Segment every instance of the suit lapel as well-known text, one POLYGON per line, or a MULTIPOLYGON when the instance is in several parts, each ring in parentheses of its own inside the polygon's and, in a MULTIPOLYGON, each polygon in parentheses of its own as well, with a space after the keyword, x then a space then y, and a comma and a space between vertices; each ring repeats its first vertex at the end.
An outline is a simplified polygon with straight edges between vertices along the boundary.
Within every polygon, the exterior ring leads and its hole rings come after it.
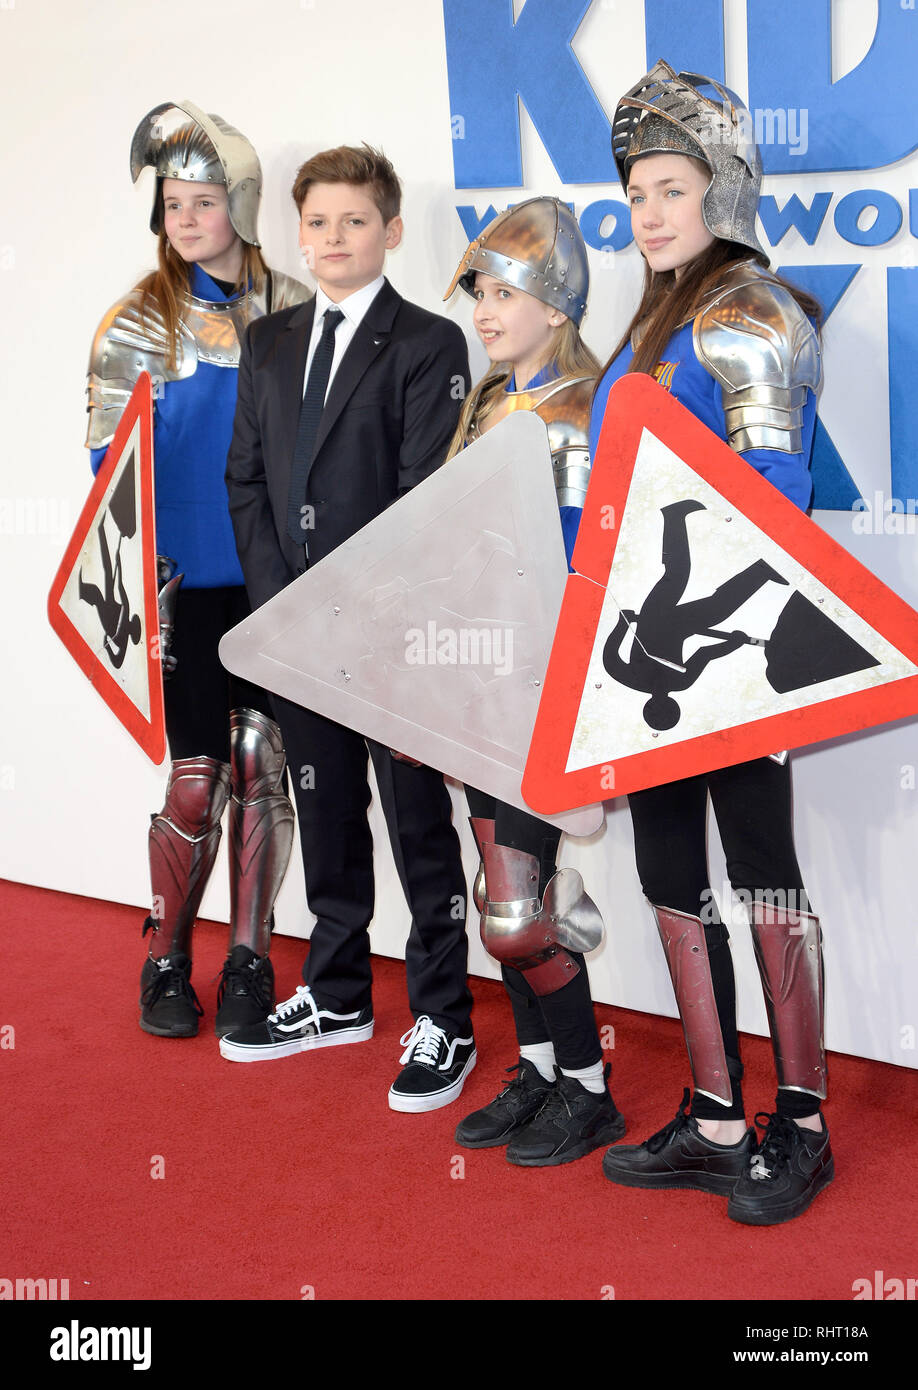
POLYGON ((326 439, 369 366, 388 344, 401 298, 386 280, 358 327, 336 372, 322 413, 313 459, 313 465, 326 439))
POLYGON ((292 465, 304 388, 305 365, 315 312, 315 302, 314 297, 300 308, 299 312, 291 316, 285 331, 279 336, 276 359, 284 440, 282 456, 288 470, 292 465))

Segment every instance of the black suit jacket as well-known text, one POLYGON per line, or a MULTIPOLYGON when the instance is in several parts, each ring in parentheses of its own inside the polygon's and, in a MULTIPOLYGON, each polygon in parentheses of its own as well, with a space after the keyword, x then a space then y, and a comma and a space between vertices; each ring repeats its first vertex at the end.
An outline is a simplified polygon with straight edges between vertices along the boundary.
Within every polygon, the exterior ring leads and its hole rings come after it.
POLYGON ((234 434, 227 461, 226 480, 237 547, 251 603, 260 606, 369 521, 443 462, 469 382, 467 349, 462 331, 452 322, 405 301, 386 280, 363 319, 337 369, 324 407, 304 501, 313 508, 311 528, 304 531, 307 547, 296 545, 287 534, 288 491, 303 389, 306 356, 315 313, 315 300, 261 318, 249 324, 242 347, 234 434))

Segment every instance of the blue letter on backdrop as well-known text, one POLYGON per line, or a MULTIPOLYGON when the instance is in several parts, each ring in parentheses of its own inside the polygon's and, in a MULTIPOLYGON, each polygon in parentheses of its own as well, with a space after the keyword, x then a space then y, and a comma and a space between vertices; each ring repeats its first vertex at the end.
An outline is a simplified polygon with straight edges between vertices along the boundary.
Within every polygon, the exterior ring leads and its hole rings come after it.
POLYGON ((747 30, 749 73, 749 105, 751 110, 781 109, 787 114, 807 112, 807 142, 795 151, 789 143, 764 144, 761 149, 765 173, 876 169, 908 156, 918 143, 918 111, 913 90, 918 59, 918 12, 894 0, 879 0, 878 22, 871 49, 859 65, 834 84, 831 78, 831 0, 747 0, 747 30))
POLYGON ((724 25, 723 0, 694 0, 688 5, 685 0, 645 0, 645 31, 647 71, 662 57, 677 70, 702 74, 724 83, 724 25))
POLYGON ((523 182, 518 99, 522 99, 561 180, 568 184, 618 181, 611 150, 611 126, 570 46, 592 0, 528 0, 514 25, 512 0, 443 0, 451 111, 454 124, 453 156, 456 188, 521 187, 523 182))

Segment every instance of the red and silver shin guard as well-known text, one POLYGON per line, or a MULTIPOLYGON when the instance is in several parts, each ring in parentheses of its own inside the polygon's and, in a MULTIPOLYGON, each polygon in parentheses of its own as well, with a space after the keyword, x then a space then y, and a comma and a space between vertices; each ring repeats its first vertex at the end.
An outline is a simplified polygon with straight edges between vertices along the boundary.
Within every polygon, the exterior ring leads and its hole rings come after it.
POLYGON ((568 951, 584 952, 596 948, 602 939, 603 925, 599 910, 584 890, 581 875, 573 869, 561 869, 550 879, 540 902, 539 893, 539 862, 535 856, 499 844, 482 844, 485 871, 486 899, 481 917, 481 938, 486 950, 499 961, 522 971, 536 995, 548 995, 560 989, 579 973, 580 967, 568 951))
POLYGON ((259 957, 267 956, 270 944, 273 907, 289 861, 294 831, 294 810, 283 788, 285 757, 280 729, 274 721, 251 708, 233 709, 230 719, 232 793, 230 805, 230 847, 231 932, 230 951, 237 945, 247 946, 259 957))
POLYGON ((469 821, 474 837, 480 860, 473 886, 473 902, 479 914, 483 911, 486 896, 483 845, 494 843, 495 827, 495 820, 477 817, 470 817, 469 821))
POLYGON ((703 923, 700 919, 672 909, 652 905, 670 973, 684 1034, 695 1090, 726 1106, 732 1105, 732 1090, 714 992, 703 923))
POLYGON ((824 980, 821 931, 818 919, 809 913, 776 907, 756 901, 752 911, 752 937, 766 1002, 779 1088, 807 1092, 822 1099, 827 1095, 827 1073, 824 1043, 824 980))
POLYGON ((209 757, 175 760, 171 768, 163 810, 151 818, 149 849, 153 910, 144 927, 144 933, 151 927, 155 933, 151 956, 158 958, 178 951, 190 956, 192 928, 218 851, 221 832, 220 822, 229 792, 229 768, 223 763, 209 757))

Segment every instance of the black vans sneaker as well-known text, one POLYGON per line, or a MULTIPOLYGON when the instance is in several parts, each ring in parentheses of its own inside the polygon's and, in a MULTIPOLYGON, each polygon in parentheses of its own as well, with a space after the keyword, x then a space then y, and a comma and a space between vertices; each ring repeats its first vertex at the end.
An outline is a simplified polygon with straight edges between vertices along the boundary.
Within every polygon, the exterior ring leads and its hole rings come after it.
POLYGON ((765 1132, 757 1150, 750 1159, 730 1198, 726 1212, 734 1221, 755 1225, 778 1224, 792 1219, 806 1210, 818 1193, 831 1182, 834 1176, 834 1163, 824 1117, 820 1115, 821 1132, 811 1131, 800 1127, 793 1119, 775 1114, 762 1113, 756 1116, 756 1122, 765 1132))
POLYGON ((241 1062, 277 1059, 315 1048, 343 1045, 367 1040, 373 1036, 374 1023, 371 1005, 349 1012, 338 1012, 321 1005, 307 986, 298 986, 295 995, 280 1005, 261 1022, 226 1035, 220 1039, 220 1053, 225 1059, 241 1062))
POLYGON ((507 1149, 507 1161, 520 1166, 554 1166, 570 1162, 622 1137, 625 1132, 625 1120, 615 1106, 606 1084, 612 1067, 607 1062, 603 1074, 603 1091, 597 1094, 588 1090, 575 1078, 567 1077, 558 1069, 556 1085, 550 1091, 537 1115, 514 1136, 507 1149))
POLYGON ((198 1033, 198 1020, 204 1012, 190 982, 191 960, 181 952, 155 959, 149 955, 142 968, 140 1004, 141 1010, 140 1027, 150 1034, 167 1037, 192 1037, 198 1033))
POLYGON ((420 1015, 411 1030, 400 1039, 405 1050, 400 1059, 403 1069, 389 1090, 388 1101, 390 1108, 399 1112, 418 1113, 433 1110, 448 1105, 460 1095, 465 1080, 475 1065, 477 1056, 473 1036, 463 1037, 449 1034, 433 1023, 428 1015, 420 1015))
POLYGON ((215 1022, 215 1034, 221 1038, 229 1033, 261 1022, 273 1011, 275 1004, 273 965, 267 957, 260 957, 247 946, 239 944, 232 949, 223 966, 217 996, 217 1012, 215 1022))
POLYGON ((458 1126, 455 1133, 455 1141, 462 1146, 472 1148, 504 1146, 541 1108, 555 1083, 547 1081, 529 1059, 521 1058, 507 1073, 517 1073, 490 1104, 467 1116, 458 1126))

